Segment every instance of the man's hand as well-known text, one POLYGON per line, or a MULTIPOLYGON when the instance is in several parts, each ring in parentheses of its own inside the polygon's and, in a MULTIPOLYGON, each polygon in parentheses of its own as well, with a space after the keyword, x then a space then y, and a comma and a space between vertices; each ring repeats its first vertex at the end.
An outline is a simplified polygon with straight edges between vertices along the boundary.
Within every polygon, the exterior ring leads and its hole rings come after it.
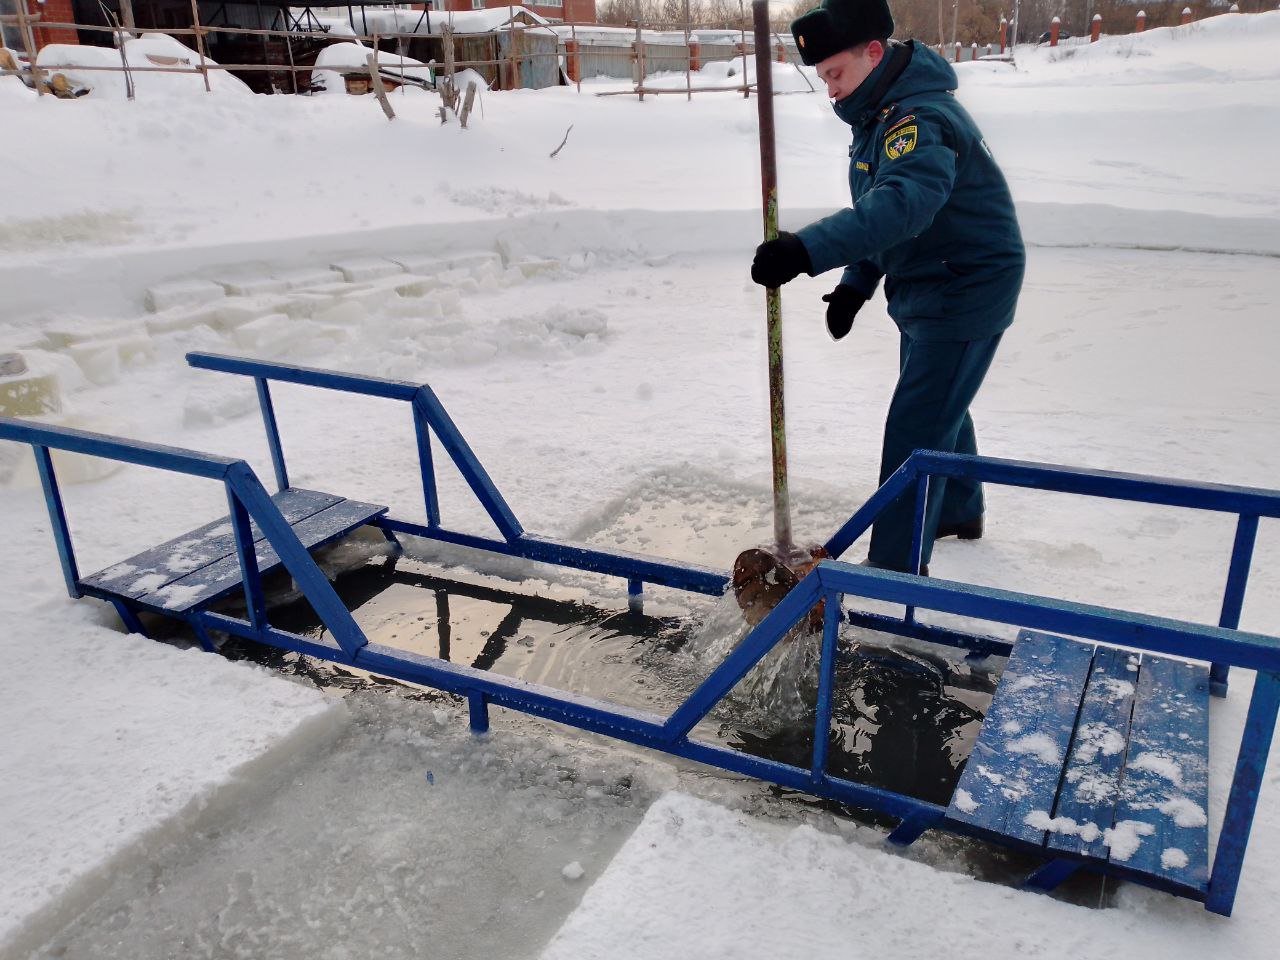
POLYGON ((849 333, 857 313, 866 302, 866 298, 849 285, 840 284, 830 293, 821 298, 827 303, 826 322, 828 331, 833 340, 838 341, 849 333))
POLYGON ((751 271, 752 281, 768 288, 777 288, 790 281, 800 274, 811 271, 811 261, 803 242, 794 234, 781 231, 776 239, 764 242, 756 249, 751 271))

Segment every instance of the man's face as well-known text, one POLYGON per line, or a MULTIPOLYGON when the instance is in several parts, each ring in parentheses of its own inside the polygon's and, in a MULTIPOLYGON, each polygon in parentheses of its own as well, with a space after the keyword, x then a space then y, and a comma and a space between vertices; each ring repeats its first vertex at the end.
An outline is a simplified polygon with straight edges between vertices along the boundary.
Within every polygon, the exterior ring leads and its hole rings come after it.
POLYGON ((817 65, 818 76, 826 83, 828 95, 833 101, 841 100, 853 93, 866 79, 884 57, 884 46, 880 41, 875 40, 846 50, 820 61, 817 65))

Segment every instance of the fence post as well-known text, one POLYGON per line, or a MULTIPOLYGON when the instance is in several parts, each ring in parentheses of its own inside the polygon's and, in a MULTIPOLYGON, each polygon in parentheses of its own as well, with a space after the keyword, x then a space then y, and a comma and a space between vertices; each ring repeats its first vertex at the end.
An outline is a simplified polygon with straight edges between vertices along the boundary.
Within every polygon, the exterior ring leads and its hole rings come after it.
POLYGON ((1145 31, 1146 21, 1146 14, 1144 10, 1139 10, 1136 16, 1136 32, 1140 33, 1145 31))
POLYGON ((1192 19, 1192 9, 1188 6, 1182 10, 1181 16, 1180 25, 1186 25, 1190 23, 1192 19))
POLYGON ((993 53, 993 44, 989 42, 986 49, 986 56, 991 57, 993 53))
MULTIPOLYGON (((211 87, 205 57, 203 35, 201 28, 197 4, 197 0, 191 0, 190 4, 192 13, 197 49, 199 55, 200 67, 206 91, 211 93, 211 87)), ((295 76, 295 94, 296 92, 296 74, 295 76)))
POLYGON ((577 93, 581 93, 581 60, 580 45, 576 38, 576 24, 571 25, 571 38, 574 44, 575 58, 575 69, 574 80, 577 93))
POLYGON ((971 61, 978 61, 978 45, 976 41, 971 43, 971 61))
POLYGON ((636 86, 639 101, 643 102, 644 92, 644 79, 645 75, 643 57, 643 40, 641 22, 637 16, 636 23, 636 32, 633 44, 634 70, 636 86))
POLYGON ((1097 42, 1100 37, 1100 33, 1102 25, 1102 19, 1101 14, 1095 14, 1092 19, 1091 25, 1090 42, 1097 42))
POLYGON ((1002 16, 1000 22, 999 29, 1000 53, 1004 54, 1006 49, 1008 24, 1007 18, 1002 16))
POLYGON ((785 45, 780 42, 776 44, 776 62, 781 63, 786 63, 786 54, 785 45))
POLYGON ((37 91, 38 96, 43 96, 45 92, 40 81, 40 72, 36 64, 36 53, 26 6, 27 0, 16 0, 15 5, 16 14, 25 54, 26 54, 33 83, 37 91))
POLYGON ((701 57, 701 45, 699 41, 695 40, 691 40, 689 44, 689 50, 690 70, 694 72, 700 71, 702 66, 701 57))
POLYGON ((1051 21, 1050 40, 1050 46, 1055 47, 1058 45, 1061 26, 1061 21, 1059 17, 1055 16, 1051 21))

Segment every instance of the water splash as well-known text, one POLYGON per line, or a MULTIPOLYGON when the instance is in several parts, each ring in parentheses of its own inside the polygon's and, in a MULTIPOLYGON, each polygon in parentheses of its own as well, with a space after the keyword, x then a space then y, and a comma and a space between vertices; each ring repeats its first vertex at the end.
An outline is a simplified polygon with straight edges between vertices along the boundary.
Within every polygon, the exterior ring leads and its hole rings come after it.
MULTIPOLYGON (((789 727, 812 718, 816 702, 822 635, 811 633, 803 622, 785 635, 730 692, 717 710, 731 710, 754 727, 767 730, 789 727)), ((730 590, 718 600, 681 651, 687 673, 699 682, 712 672, 752 632, 730 590)))

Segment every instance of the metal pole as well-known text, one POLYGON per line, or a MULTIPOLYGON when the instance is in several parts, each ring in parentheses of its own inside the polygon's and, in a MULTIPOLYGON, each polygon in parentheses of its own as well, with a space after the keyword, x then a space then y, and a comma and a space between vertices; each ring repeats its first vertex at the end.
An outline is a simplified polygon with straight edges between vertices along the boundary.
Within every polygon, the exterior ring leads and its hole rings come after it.
MULTIPOLYGON (((766 292, 771 441, 775 540, 779 548, 787 550, 793 546, 787 473, 784 405, 783 358, 780 289, 770 288, 766 292)), ((753 0, 753 9, 763 210, 765 239, 772 240, 778 237, 778 202, 775 133, 773 109, 772 70, 769 41, 770 35, 768 0, 753 0)))

